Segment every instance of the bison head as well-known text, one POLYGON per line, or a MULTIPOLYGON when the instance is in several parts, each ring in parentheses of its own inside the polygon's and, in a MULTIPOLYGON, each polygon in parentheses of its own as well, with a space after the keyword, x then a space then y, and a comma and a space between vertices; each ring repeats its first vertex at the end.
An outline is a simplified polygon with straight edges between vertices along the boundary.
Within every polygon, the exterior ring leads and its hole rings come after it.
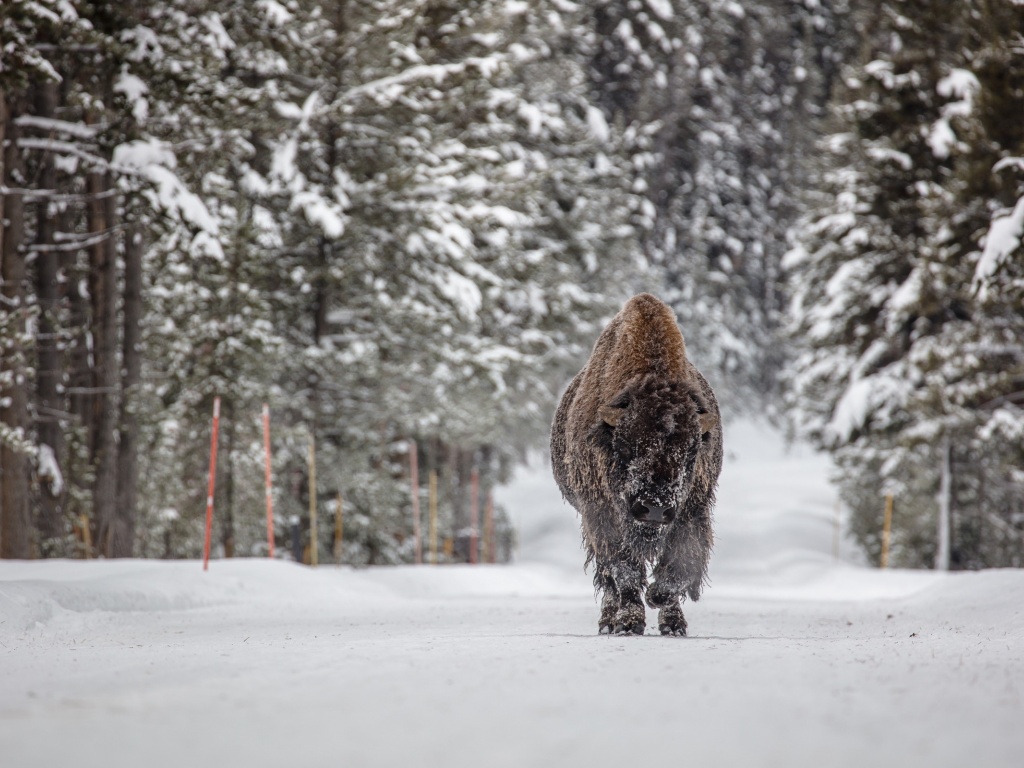
POLYGON ((591 433, 608 458, 608 481, 612 492, 619 501, 623 512, 639 523, 647 525, 668 524, 673 520, 689 493, 694 480, 695 466, 702 445, 717 422, 717 416, 711 414, 697 390, 687 382, 667 381, 650 374, 628 386, 609 402, 599 407, 597 420, 591 433))

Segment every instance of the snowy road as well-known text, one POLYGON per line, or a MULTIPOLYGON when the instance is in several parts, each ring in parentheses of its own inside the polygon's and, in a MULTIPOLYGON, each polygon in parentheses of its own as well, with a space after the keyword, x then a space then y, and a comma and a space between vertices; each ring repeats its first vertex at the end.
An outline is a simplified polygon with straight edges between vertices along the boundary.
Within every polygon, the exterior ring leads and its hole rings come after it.
POLYGON ((719 539, 712 584, 701 603, 687 607, 691 638, 597 636, 597 607, 579 554, 572 512, 558 501, 541 473, 525 476, 506 494, 523 528, 523 556, 517 566, 342 570, 257 561, 217 561, 206 575, 195 562, 0 563, 0 764, 8 768, 70 764, 85 766, 593 766, 633 764, 731 766, 1021 766, 1024 752, 1024 573, 1009 571, 953 575, 876 571, 836 563, 831 556, 833 499, 824 480, 828 465, 812 455, 781 455, 775 436, 747 427, 737 429, 718 507, 719 539))

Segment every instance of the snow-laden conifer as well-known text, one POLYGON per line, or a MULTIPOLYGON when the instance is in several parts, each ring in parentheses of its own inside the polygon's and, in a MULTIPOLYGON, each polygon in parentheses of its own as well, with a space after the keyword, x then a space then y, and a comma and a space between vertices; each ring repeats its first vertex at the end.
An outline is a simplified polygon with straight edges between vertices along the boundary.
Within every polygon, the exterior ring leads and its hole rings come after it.
POLYGON ((785 261, 791 277, 793 336, 799 351, 789 373, 795 427, 836 453, 855 534, 870 552, 878 552, 882 492, 893 491, 897 497, 896 563, 931 566, 949 532, 939 509, 951 509, 951 565, 963 568, 1019 562, 1020 492, 1011 468, 1020 451, 998 433, 1018 420, 1013 392, 1019 391, 1020 347, 1011 340, 1018 332, 1019 307, 1008 294, 990 294, 987 266, 1004 261, 994 254, 1020 247, 999 234, 1015 198, 998 177, 1020 145, 1020 128, 1001 119, 1013 88, 994 76, 988 62, 997 57, 1005 74, 1016 64, 1008 31, 1020 20, 1018 9, 888 1, 862 9, 863 51, 860 63, 844 70, 844 86, 836 101, 834 132, 820 144, 827 158, 816 206, 798 229, 797 244, 785 261), (983 257, 994 228, 997 232, 990 262, 983 257))

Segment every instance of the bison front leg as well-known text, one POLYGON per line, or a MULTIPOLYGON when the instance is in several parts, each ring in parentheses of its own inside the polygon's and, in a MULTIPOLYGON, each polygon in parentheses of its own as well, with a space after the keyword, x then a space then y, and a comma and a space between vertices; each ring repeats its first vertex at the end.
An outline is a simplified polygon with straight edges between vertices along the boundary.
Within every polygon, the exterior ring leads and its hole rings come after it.
POLYGON ((619 595, 612 577, 610 568, 598 566, 594 584, 602 593, 601 613, 599 621, 599 634, 610 634, 615 631, 616 617, 618 613, 620 602, 619 595))
POLYGON ((648 588, 646 598, 647 603, 650 607, 660 609, 658 621, 659 631, 664 635, 686 636, 687 625, 681 606, 681 600, 686 588, 686 580, 674 577, 670 578, 663 572, 659 581, 656 568, 655 582, 648 588))
POLYGON ((650 607, 659 609, 659 629, 662 634, 685 635, 687 626, 680 604, 686 593, 694 600, 698 600, 706 574, 712 543, 710 524, 701 516, 695 516, 688 519, 679 520, 667 537, 659 555, 659 560, 653 572, 653 581, 646 591, 646 601, 650 607))
POLYGON ((614 633, 619 634, 643 635, 646 627, 646 615, 643 599, 643 593, 646 582, 646 568, 642 562, 626 557, 621 557, 612 565, 611 574, 618 597, 618 608, 614 617, 614 633))
POLYGON ((662 551, 658 562, 653 571, 653 579, 646 591, 646 602, 652 608, 666 610, 678 607, 680 600, 686 593, 695 578, 700 579, 694 572, 701 567, 692 562, 689 556, 689 549, 684 538, 679 547, 666 546, 662 551))

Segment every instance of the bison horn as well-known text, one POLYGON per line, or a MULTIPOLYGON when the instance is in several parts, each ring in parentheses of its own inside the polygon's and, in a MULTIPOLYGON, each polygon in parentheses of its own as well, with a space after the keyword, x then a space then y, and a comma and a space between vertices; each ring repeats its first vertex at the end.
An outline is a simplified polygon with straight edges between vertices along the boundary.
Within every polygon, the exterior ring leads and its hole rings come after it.
POLYGON ((627 409, 608 405, 603 405, 598 408, 599 415, 604 422, 610 426, 615 427, 627 409))
POLYGON ((698 413, 700 427, 702 434, 709 432, 715 427, 718 422, 718 419, 716 415, 711 413, 698 413))

